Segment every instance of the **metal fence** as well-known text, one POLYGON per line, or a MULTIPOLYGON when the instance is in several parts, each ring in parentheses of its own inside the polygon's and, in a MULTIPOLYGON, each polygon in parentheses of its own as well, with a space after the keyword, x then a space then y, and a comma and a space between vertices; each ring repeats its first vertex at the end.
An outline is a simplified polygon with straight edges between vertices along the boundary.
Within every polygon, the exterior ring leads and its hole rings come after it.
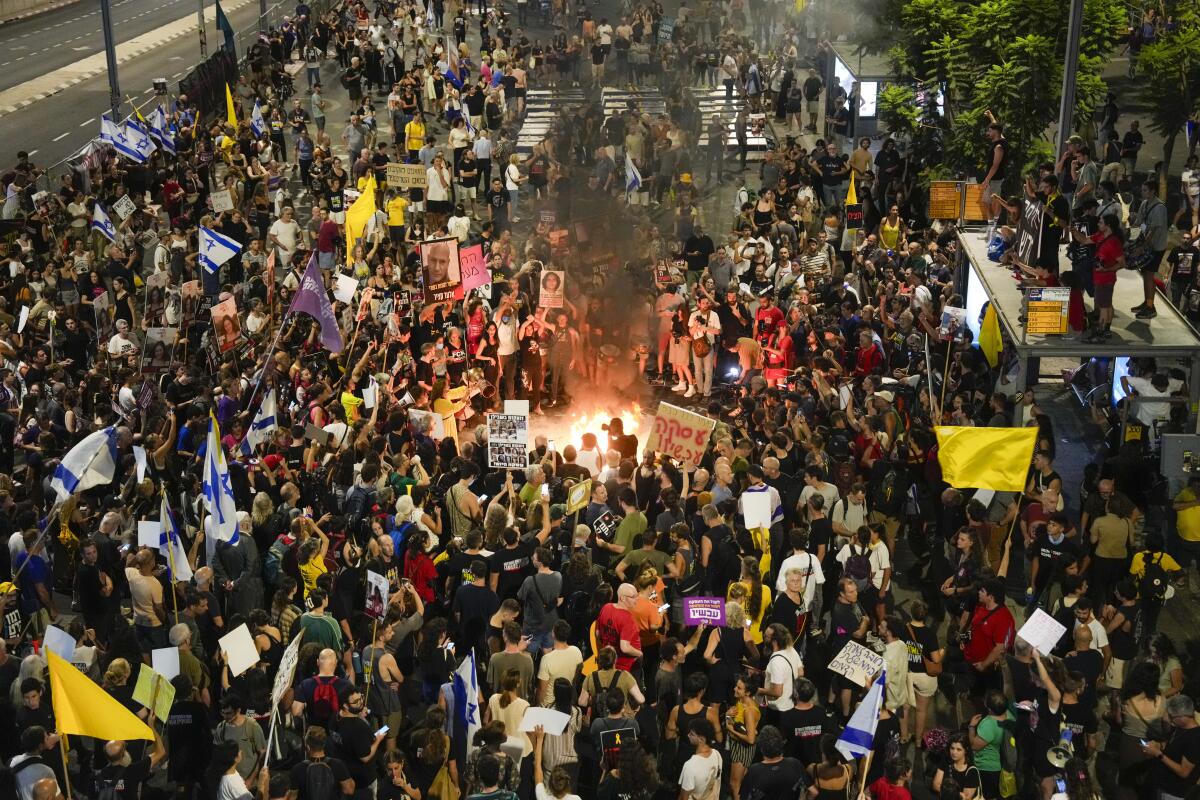
MULTIPOLYGON (((77 152, 47 167, 37 181, 37 191, 54 191, 60 186, 64 175, 73 175, 94 141, 77 152)), ((253 23, 233 32, 239 71, 244 71, 246 56, 262 32, 260 21, 257 17, 253 23)), ((268 27, 274 27, 280 24, 285 16, 292 16, 298 0, 282 0, 268 6, 265 17, 268 27)), ((210 59, 225 43, 225 38, 219 30, 213 36, 212 23, 207 23, 206 33, 210 59)), ((340 0, 318 0, 309 4, 313 19, 339 4, 340 0)), ((190 75, 206 61, 198 58, 185 72, 190 75)), ((198 33, 194 27, 190 35, 195 42, 198 33)))

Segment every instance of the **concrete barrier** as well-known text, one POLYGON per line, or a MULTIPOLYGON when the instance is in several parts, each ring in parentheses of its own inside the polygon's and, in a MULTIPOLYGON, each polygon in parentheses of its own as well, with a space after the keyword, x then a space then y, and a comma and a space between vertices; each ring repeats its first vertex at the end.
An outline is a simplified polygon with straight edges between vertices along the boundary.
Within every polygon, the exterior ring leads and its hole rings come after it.
POLYGON ((77 3, 81 0, 0 0, 0 25, 40 14, 77 3))

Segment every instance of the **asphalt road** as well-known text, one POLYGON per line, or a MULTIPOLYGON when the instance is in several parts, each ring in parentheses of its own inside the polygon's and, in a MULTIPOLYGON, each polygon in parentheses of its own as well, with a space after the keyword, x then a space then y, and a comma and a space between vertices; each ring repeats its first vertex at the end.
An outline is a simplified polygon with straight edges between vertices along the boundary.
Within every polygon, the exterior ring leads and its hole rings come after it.
MULTIPOLYGON (((75 4, 0 27, 0 85, 0 90, 10 88, 103 50, 103 38, 98 0, 85 0, 75 4)), ((190 14, 195 17, 196 3, 189 0, 116 0, 111 4, 114 34, 118 44, 190 14)), ((197 38, 188 43, 198 52, 197 38)))
MULTIPOLYGON (((99 115, 108 108, 108 78, 103 74, 0 117, 0 140, 5 142, 3 162, 15 161, 15 151, 26 148, 37 165, 45 168, 69 156, 99 134, 99 115)), ((98 10, 85 12, 88 2, 0 28, 0 43, 26 43, 40 54, 35 58, 0 67, 0 89, 13 86, 12 71, 19 69, 25 80, 36 78, 103 49, 98 10), (74 43, 60 44, 56 49, 47 43, 47 37, 86 37, 74 43), (87 50, 73 51, 72 46, 83 47, 86 40, 87 50)), ((174 93, 179 79, 200 61, 198 36, 193 25, 192 32, 119 65, 118 70, 121 92, 142 104, 152 95, 152 80, 165 77, 174 93)), ((119 43, 186 17, 195 22, 196 5, 180 0, 119 0, 114 6, 114 30, 119 43), (151 6, 161 1, 161 9, 151 6)), ((258 3, 251 3, 228 13, 235 31, 251 27, 258 19, 258 3)), ((272 17, 273 21, 291 13, 294 3, 281 4, 272 17)), ((208 33, 210 51, 221 41, 210 22, 208 33)), ((0 51, 11 50, 10 44, 2 44, 0 51)))

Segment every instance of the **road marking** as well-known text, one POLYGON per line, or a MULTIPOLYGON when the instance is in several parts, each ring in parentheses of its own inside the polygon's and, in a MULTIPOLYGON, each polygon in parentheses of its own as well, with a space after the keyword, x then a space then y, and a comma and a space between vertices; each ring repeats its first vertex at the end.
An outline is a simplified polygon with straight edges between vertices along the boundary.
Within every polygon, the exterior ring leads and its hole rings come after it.
POLYGON ((54 138, 52 141, 56 142, 64 138, 69 135, 69 132, 65 132, 54 138))
POLYGON ((80 46, 78 47, 73 47, 72 50, 77 52, 84 51, 91 49, 89 46, 80 46))
POLYGON ((34 149, 30 151, 29 152, 29 156, 31 157, 36 154, 40 151, 38 149, 34 149))
POLYGON ((86 127, 91 124, 95 121, 95 117, 93 117, 80 124, 80 128, 86 127))

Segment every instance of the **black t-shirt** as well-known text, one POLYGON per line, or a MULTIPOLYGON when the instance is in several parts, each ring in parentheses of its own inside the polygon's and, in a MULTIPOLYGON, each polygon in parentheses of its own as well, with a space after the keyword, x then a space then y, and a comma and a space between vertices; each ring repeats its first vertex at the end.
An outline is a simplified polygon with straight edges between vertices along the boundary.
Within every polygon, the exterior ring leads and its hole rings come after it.
POLYGON ((820 546, 823 545, 827 548, 827 554, 832 554, 831 544, 833 537, 832 520, 827 517, 810 520, 810 537, 808 550, 814 553, 818 551, 820 546))
POLYGON ((372 764, 364 763, 361 759, 370 752, 374 739, 374 730, 367 721, 359 717, 349 717, 339 715, 332 726, 337 735, 330 737, 331 751, 335 758, 340 758, 345 764, 350 776, 355 782, 356 790, 366 788, 376 777, 372 764))
MULTIPOLYGON (((1177 728, 1173 730, 1164 750, 1166 757, 1177 763, 1182 763, 1185 758, 1193 765, 1200 764, 1200 726, 1187 729, 1177 728)), ((1186 796, 1196 785, 1196 773, 1194 769, 1191 777, 1187 779, 1180 778, 1160 761, 1156 761, 1154 767, 1153 784, 1163 793, 1178 797, 1186 796)))
POLYGON ((814 101, 819 99, 823 86, 821 81, 816 75, 808 78, 804 81, 803 88, 804 95, 806 100, 814 101))
POLYGON ((826 153, 815 160, 821 172, 823 184, 832 186, 841 183, 845 175, 840 173, 844 166, 843 159, 839 156, 826 153))
POLYGON ((166 725, 166 741, 171 752, 186 753, 188 757, 170 759, 168 763, 168 774, 171 779, 182 782, 189 780, 198 782, 204 775, 212 746, 212 735, 205 706, 201 702, 190 700, 177 700, 172 706, 166 725))
POLYGON ((925 674, 924 658, 941 648, 935 631, 925 626, 913 626, 909 635, 906 628, 904 639, 909 642, 909 671, 914 673, 925 674))
POLYGON ((804 763, 817 763, 821 760, 820 743, 823 734, 834 729, 834 721, 827 710, 818 705, 808 709, 790 709, 781 713, 779 717, 779 728, 785 739, 785 755, 799 760, 804 763))
POLYGON ((684 251, 689 271, 702 271, 708 267, 710 256, 716 251, 712 239, 706 235, 693 235, 685 243, 684 251))
MULTIPOLYGON (((315 763, 326 763, 332 771, 335 783, 339 783, 351 777, 346 764, 338 758, 326 756, 316 762, 305 760, 293 767, 289 774, 291 786, 299 791, 298 800, 325 800, 325 798, 318 798, 310 797, 307 792, 307 772, 309 767, 315 763)), ((340 788, 337 792, 340 796, 340 788)))
POLYGON ((1094 708, 1097 702, 1096 687, 1098 679, 1104 670, 1104 660, 1103 655, 1100 651, 1093 649, 1069 654, 1064 658, 1064 664, 1069 672, 1077 673, 1083 676, 1085 680, 1085 689, 1080 695, 1080 702, 1089 708, 1094 708))
POLYGON ((97 775, 97 786, 101 789, 111 786, 115 792, 115 800, 136 800, 140 797, 142 784, 149 779, 151 768, 149 756, 132 762, 126 767, 110 765, 105 766, 97 775))
POLYGON ((1067 564, 1077 561, 1081 555, 1080 544, 1074 539, 1064 535, 1061 542, 1056 543, 1051 540, 1047 531, 1043 530, 1038 536, 1034 546, 1034 557, 1039 560, 1039 569, 1037 579, 1039 586, 1045 586, 1047 582, 1061 573, 1067 564))
POLYGON ((1172 250, 1167 259, 1172 267, 1171 281, 1186 283, 1192 281, 1195 275, 1200 250, 1193 246, 1188 247, 1180 246, 1172 250))
POLYGON ((606 51, 605 47, 599 44, 597 44, 592 46, 590 53, 591 57, 592 63, 596 65, 601 65, 604 63, 606 51))
MULTIPOLYGON (((86 620, 96 619, 108 612, 110 597, 106 597, 102 595, 100 577, 101 569, 99 564, 90 565, 82 563, 77 567, 77 584, 80 603, 86 620)), ((113 586, 115 592, 116 586, 114 581, 113 586)))
POLYGON ((860 625, 863 614, 857 603, 850 604, 837 601, 834 605, 831 612, 831 652, 837 654, 853 637, 853 633, 857 631, 860 625))
POLYGON ((502 547, 489 558, 489 567, 492 572, 498 574, 496 593, 501 599, 515 598, 517 592, 525 577, 532 573, 531 557, 535 548, 533 544, 525 541, 519 541, 514 548, 502 547))
POLYGON ((787 757, 774 764, 758 763, 752 764, 747 771, 741 785, 745 797, 800 797, 799 789, 804 778, 805 770, 803 763, 795 758, 787 757))

